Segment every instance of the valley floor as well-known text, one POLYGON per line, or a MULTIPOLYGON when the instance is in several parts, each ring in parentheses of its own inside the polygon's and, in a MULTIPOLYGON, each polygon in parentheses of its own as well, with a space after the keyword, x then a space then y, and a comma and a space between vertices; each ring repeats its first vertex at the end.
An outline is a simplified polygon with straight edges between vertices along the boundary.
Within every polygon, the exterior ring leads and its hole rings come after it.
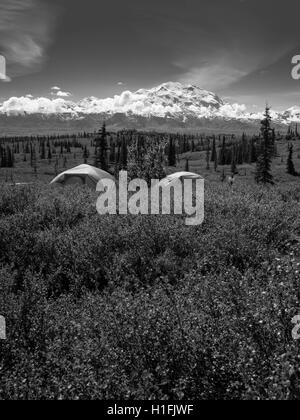
MULTIPOLYGON (((206 177, 205 220, 202 226, 187 227, 180 216, 98 216, 95 207, 96 194, 86 189, 58 188, 47 185, 55 173, 45 164, 39 164, 37 184, 31 168, 23 170, 22 163, 17 160, 14 181, 35 183, 24 187, 1 184, 0 203, 0 314, 5 317, 7 325, 7 341, 0 341, 0 399, 251 399, 300 399, 300 360, 298 335, 292 335, 294 317, 300 315, 300 180, 285 174, 286 145, 282 143, 274 167, 276 185, 272 187, 256 186, 253 181, 254 166, 243 166, 234 188, 220 182, 221 172, 206 171, 204 155, 192 155, 191 168, 206 177)), ((67 161, 69 166, 79 163, 79 158, 67 161)), ((299 156, 299 143, 294 157, 299 156)), ((183 157, 179 169, 186 162, 183 157)), ((2 168, 2 182, 6 173, 2 168)))

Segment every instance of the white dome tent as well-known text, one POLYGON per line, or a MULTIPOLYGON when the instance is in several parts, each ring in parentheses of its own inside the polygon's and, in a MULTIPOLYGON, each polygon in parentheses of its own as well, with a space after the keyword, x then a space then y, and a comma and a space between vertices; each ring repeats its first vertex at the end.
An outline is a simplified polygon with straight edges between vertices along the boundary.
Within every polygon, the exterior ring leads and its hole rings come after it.
POLYGON ((50 184, 60 184, 64 186, 77 185, 81 186, 86 185, 92 189, 96 190, 97 185, 99 181, 106 179, 110 179, 114 181, 116 180, 112 175, 107 172, 95 167, 85 164, 83 164, 68 170, 60 174, 52 180, 50 184))
POLYGON ((172 183, 173 182, 177 180, 184 181, 182 180, 188 179, 195 180, 204 178, 199 175, 194 173, 188 172, 178 172, 168 176, 159 182, 161 187, 166 187, 172 183))

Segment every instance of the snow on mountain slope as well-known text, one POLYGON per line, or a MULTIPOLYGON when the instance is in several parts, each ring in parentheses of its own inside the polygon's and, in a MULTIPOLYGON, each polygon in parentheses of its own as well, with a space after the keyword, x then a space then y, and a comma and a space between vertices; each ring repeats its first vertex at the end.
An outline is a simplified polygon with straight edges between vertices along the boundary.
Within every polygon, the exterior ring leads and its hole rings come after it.
POLYGON ((284 112, 280 114, 280 118, 283 120, 286 120, 287 123, 294 122, 300 122, 300 107, 295 106, 290 108, 284 112))
MULTIPOLYGON (((193 85, 183 85, 179 83, 168 82, 151 89, 141 89, 135 92, 126 91, 111 98, 101 99, 94 97, 90 97, 77 102, 62 98, 51 99, 47 98, 34 98, 30 95, 23 97, 13 97, 0 104, 0 114, 10 116, 25 115, 29 114, 56 115, 63 119, 84 119, 87 115, 104 114, 111 116, 122 114, 128 117, 133 116, 148 118, 174 119, 183 122, 193 119, 216 119, 250 121, 262 119, 262 113, 254 114, 248 113, 244 105, 226 103, 215 94, 193 85)), ((300 108, 294 107, 282 113, 273 111, 273 116, 276 122, 286 124, 292 121, 300 121, 300 108)))
POLYGON ((245 111, 245 107, 237 104, 231 105, 226 103, 215 94, 191 85, 184 86, 179 83, 175 83, 169 82, 149 90, 141 89, 133 93, 129 91, 125 91, 119 96, 102 100, 95 98, 91 98, 85 99, 78 104, 77 111, 84 113, 107 113, 111 115, 119 113, 131 114, 146 117, 177 118, 185 119, 188 117, 205 118, 222 117, 234 118, 242 115, 245 111))

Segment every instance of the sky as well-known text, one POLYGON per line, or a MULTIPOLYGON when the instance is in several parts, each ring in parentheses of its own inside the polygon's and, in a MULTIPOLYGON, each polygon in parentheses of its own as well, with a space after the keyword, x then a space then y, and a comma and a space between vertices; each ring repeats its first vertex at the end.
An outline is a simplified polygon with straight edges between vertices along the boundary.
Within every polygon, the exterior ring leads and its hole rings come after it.
POLYGON ((267 101, 272 107, 281 110, 294 105, 300 106, 300 81, 291 79, 292 57, 300 54, 300 0, 271 1, 267 0, 79 0, 0 0, 0 53, 6 58, 9 81, 0 84, 0 101, 15 96, 33 95, 34 96, 68 98, 75 101, 90 96, 102 98, 111 97, 124 91, 151 87, 170 81, 196 85, 216 93, 230 102, 244 103, 249 109, 262 108, 267 101))

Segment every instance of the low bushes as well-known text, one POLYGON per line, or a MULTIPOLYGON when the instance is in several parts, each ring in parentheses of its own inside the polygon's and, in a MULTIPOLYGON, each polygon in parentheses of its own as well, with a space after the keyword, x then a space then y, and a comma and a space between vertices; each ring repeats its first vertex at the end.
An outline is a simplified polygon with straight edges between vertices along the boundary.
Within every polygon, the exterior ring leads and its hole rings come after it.
POLYGON ((6 188, 0 195, 0 311, 7 321, 8 340, 0 343, 0 399, 63 399, 129 398, 194 399, 295 399, 299 397, 298 369, 299 365, 299 345, 291 337, 291 319, 300 312, 299 246, 290 239, 300 229, 299 206, 299 193, 295 187, 283 190, 279 187, 263 190, 251 185, 246 190, 238 186, 231 190, 224 186, 213 185, 206 188, 206 216, 204 224, 198 227, 186 227, 179 216, 99 216, 95 209, 95 195, 86 190, 58 189, 47 187, 6 188))

